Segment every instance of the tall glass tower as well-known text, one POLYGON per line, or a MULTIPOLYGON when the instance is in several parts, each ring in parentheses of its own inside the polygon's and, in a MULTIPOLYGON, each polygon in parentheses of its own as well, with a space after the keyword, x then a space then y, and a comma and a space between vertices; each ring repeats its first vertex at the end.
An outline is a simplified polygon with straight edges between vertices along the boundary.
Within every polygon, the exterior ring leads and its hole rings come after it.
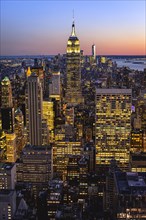
POLYGON ((78 104, 83 103, 83 100, 81 88, 81 65, 80 48, 80 44, 75 32, 75 25, 73 21, 72 27, 72 31, 67 43, 67 60, 66 73, 67 77, 66 82, 66 89, 65 100, 68 105, 72 105, 74 106, 78 104))

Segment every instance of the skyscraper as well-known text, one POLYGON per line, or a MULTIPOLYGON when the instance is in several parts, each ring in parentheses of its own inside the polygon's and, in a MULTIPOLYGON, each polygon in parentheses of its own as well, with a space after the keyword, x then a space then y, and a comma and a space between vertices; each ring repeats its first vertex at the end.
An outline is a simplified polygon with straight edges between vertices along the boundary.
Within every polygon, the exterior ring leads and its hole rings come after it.
POLYGON ((49 85, 49 97, 52 98, 57 99, 55 100, 60 100, 61 92, 60 83, 61 85, 60 78, 60 71, 57 70, 53 70, 52 73, 51 79, 51 83, 49 85))
POLYGON ((26 95, 26 114, 27 122, 28 138, 28 142, 33 145, 41 145, 42 143, 42 87, 38 76, 34 73, 32 73, 31 76, 28 77, 26 95))
POLYGON ((12 99, 12 90, 11 83, 8 77, 6 77, 2 80, 1 85, 1 109, 2 125, 2 129, 7 132, 14 132, 14 111, 12 99))
POLYGON ((96 60, 96 47, 94 43, 92 46, 92 56, 94 60, 95 63, 96 60))
POLYGON ((96 153, 96 165, 109 165, 112 158, 116 158, 117 162, 121 168, 126 169, 129 161, 130 144, 131 122, 131 89, 96 89, 96 114, 95 123, 96 153))
POLYGON ((83 100, 81 88, 81 63, 80 48, 80 44, 75 32, 75 26, 74 21, 72 25, 72 30, 71 35, 68 40, 67 45, 67 51, 66 76, 67 77, 66 82, 66 88, 65 101, 66 101, 68 105, 76 105, 84 102, 83 101, 83 100))
POLYGON ((12 90, 11 83, 8 77, 6 77, 2 80, 1 85, 1 102, 2 108, 12 107, 12 90))

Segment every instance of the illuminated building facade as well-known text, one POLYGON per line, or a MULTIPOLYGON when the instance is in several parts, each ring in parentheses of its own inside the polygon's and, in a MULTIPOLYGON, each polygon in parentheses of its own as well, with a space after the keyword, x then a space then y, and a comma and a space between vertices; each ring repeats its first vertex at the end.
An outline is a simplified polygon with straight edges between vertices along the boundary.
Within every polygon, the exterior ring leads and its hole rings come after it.
POLYGON ((53 70, 52 72, 51 79, 51 83, 49 85, 49 97, 52 98, 57 99, 55 100, 60 100, 61 91, 60 82, 60 71, 56 70, 57 71, 53 70))
POLYGON ((6 138, 7 152, 7 162, 15 162, 17 157, 16 150, 16 134, 14 133, 6 133, 6 138))
POLYGON ((39 146, 27 145, 23 148, 22 153, 20 159, 17 163, 17 182, 20 183, 29 183, 32 187, 35 194, 35 196, 37 192, 43 190, 47 190, 48 185, 48 181, 52 178, 53 172, 52 159, 53 161, 52 154, 52 147, 50 146, 39 146))
POLYGON ((82 150, 82 146, 81 142, 77 141, 56 141, 53 148, 53 162, 54 170, 58 173, 60 177, 64 180, 66 179, 67 170, 67 166, 69 158, 69 155, 81 155, 82 150))
POLYGON ((80 48, 80 44, 78 39, 75 33, 75 25, 73 22, 72 27, 72 31, 71 35, 68 40, 67 44, 67 48, 66 65, 66 89, 65 100, 68 105, 76 105, 84 102, 83 101, 83 100, 81 88, 81 65, 80 48))
POLYGON ((112 158, 116 159, 118 164, 121 168, 126 169, 128 165, 129 161, 130 144, 131 124, 131 89, 96 89, 96 111, 95 126, 96 160, 96 165, 109 165, 112 158))
POLYGON ((2 125, 2 129, 6 132, 14 132, 14 111, 12 99, 12 90, 11 83, 8 77, 6 77, 2 80, 1 85, 1 115, 2 125))
POLYGON ((42 145, 48 145, 49 143, 49 129, 47 123, 47 119, 44 119, 43 117, 42 122, 42 145))
POLYGON ((26 100, 26 122, 28 133, 28 142, 33 145, 42 145, 42 89, 40 81, 38 76, 34 73, 32 73, 30 77, 29 76, 27 81, 26 100))
POLYGON ((71 125, 75 126, 74 125, 74 116, 75 118, 74 111, 74 107, 72 106, 67 106, 65 110, 65 123, 71 125))
POLYGON ((133 152, 138 152, 143 151, 143 131, 139 129, 133 129, 131 132, 131 147, 130 151, 133 152))
POLYGON ((136 153, 131 153, 130 156, 130 168, 131 172, 146 172, 146 152, 138 152, 136 153))
POLYGON ((53 102, 45 100, 43 102, 43 118, 47 120, 47 124, 49 131, 49 141, 52 142, 53 142, 54 138, 54 116, 55 118, 54 106, 53 102))
POLYGON ((0 190, 6 189, 10 189, 14 190, 15 189, 16 177, 16 164, 14 163, 0 163, 0 190))
POLYGON ((16 141, 17 151, 17 156, 20 156, 20 152, 21 152, 23 148, 26 143, 25 143, 24 128, 24 121, 22 111, 19 109, 18 108, 15 112, 15 132, 17 137, 16 141))
POLYGON ((0 161, 5 161, 7 157, 7 153, 6 155, 7 151, 6 138, 6 135, 4 131, 0 130, 0 161))
POLYGON ((12 107, 13 103, 12 105, 12 90, 11 83, 8 77, 6 77, 2 80, 1 85, 1 104, 2 108, 12 107))

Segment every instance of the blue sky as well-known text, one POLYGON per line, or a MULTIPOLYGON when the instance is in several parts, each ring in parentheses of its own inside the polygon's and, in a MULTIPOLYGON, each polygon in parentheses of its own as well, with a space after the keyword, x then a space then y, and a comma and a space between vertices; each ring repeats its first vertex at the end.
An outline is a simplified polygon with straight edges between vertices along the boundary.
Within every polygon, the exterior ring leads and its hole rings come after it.
POLYGON ((1 55, 45 54, 49 54, 66 53, 66 48, 67 40, 71 32, 72 19, 74 10, 75 23, 76 27, 76 33, 80 41, 81 49, 83 49, 85 54, 91 54, 91 45, 95 42, 97 50, 97 54, 146 54, 146 25, 145 21, 146 15, 146 0, 123 0, 113 1, 107 0, 101 1, 95 0, 97 1, 51 1, 19 0, 15 1, 11 0, 1 0, 1 27, 0 25, 1 36, 0 41, 1 55))

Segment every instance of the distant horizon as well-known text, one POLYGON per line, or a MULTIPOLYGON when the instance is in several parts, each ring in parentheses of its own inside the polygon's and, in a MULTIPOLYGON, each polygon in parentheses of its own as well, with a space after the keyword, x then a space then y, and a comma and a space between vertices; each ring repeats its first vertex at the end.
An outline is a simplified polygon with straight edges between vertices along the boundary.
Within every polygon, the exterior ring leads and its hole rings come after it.
POLYGON ((9 1, 1 0, 1 6, 0 10, 1 14, 0 41, 0 52, 1 56, 21 56, 27 54, 33 55, 44 54, 65 54, 66 52, 67 41, 71 33, 72 23, 75 19, 75 26, 76 34, 80 42, 80 48, 83 49, 85 54, 90 55, 91 53, 91 47, 93 43, 96 45, 96 54, 105 55, 105 54, 114 55, 136 55, 134 54, 142 55, 146 55, 146 23, 145 19, 146 15, 146 0, 128 0, 124 1, 122 0, 114 1, 116 0, 78 1, 65 1, 25 0, 18 0, 20 1, 13 0, 9 1), (73 16, 73 8, 74 10, 74 19, 73 16))
MULTIPOLYGON (((61 55, 61 56, 66 54, 67 53, 62 54, 58 53, 59 54, 46 54, 40 55, 42 54, 38 54, 34 55, 36 54, 30 55, 32 54, 18 55, 0 55, 0 57, 26 57, 24 56, 28 57, 27 56, 31 57, 35 57, 39 56, 37 57, 54 56, 61 55)), ((133 55, 129 54, 102 54, 100 55, 96 55, 96 57, 105 56, 105 57, 108 56, 123 56, 138 57, 145 57, 146 59, 146 55, 141 55, 133 54, 135 55, 131 54, 133 55)), ((90 54, 85 54, 82 56, 93 56, 90 54)))

